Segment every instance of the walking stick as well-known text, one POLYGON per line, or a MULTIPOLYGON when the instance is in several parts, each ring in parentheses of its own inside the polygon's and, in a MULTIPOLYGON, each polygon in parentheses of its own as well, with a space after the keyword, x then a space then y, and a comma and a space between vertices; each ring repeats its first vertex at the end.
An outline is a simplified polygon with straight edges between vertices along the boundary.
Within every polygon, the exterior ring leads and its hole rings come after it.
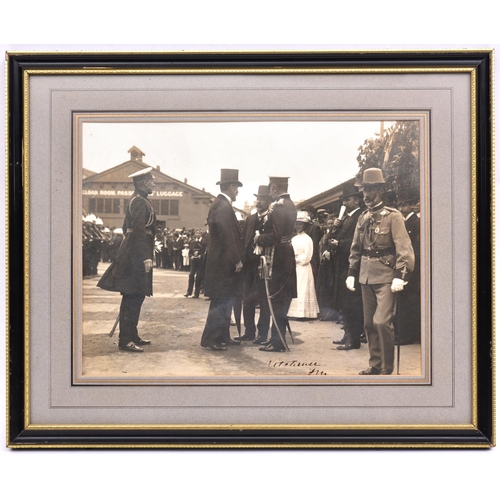
POLYGON ((397 375, 401 374, 400 373, 400 358, 401 348, 400 327, 400 316, 398 315, 399 295, 400 291, 396 293, 395 302, 395 315, 397 318, 397 347, 397 375))
POLYGON ((400 347, 401 347, 399 343, 398 342, 397 349, 397 375, 399 375, 400 361, 400 347))
POLYGON ((287 325, 288 331, 290 335, 293 345, 294 344, 294 340, 291 329, 290 324, 288 318, 287 319, 287 325))
POLYGON ((118 315, 114 324, 109 334, 109 337, 111 337, 113 336, 116 329, 118 325, 120 317, 120 316, 119 312, 118 315))
POLYGON ((238 337, 241 337, 241 324, 242 306, 241 297, 238 295, 234 300, 233 305, 233 309, 238 335, 238 337))

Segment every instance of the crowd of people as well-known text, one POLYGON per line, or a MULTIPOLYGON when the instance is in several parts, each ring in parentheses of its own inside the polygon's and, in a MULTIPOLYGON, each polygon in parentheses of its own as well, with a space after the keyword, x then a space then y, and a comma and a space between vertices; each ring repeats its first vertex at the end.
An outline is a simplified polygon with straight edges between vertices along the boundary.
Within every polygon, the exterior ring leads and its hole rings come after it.
MULTIPOLYGON (((203 243, 202 247, 198 248, 196 258, 204 257, 208 234, 198 229, 173 229, 157 227, 155 231, 154 244, 154 267, 179 271, 190 271, 193 253, 191 249, 191 242, 201 239, 203 243)), ((99 262, 113 262, 124 237, 122 228, 104 226, 101 218, 91 213, 82 217, 82 234, 83 278, 97 277, 97 266, 99 262)))
POLYGON ((154 252, 155 260, 155 264, 157 268, 170 269, 177 271, 190 271, 191 261, 195 251, 199 252, 195 257, 200 258, 205 253, 207 236, 206 231, 202 232, 199 228, 186 229, 186 228, 179 229, 157 228, 155 235, 155 248, 154 252), (202 246, 196 250, 191 249, 193 241, 198 241, 200 247, 202 241, 202 246))
POLYGON ((89 214, 82 217, 82 264, 83 278, 86 279, 99 276, 97 268, 99 262, 112 262, 116 257, 116 255, 123 239, 123 232, 122 228, 114 228, 105 227, 102 220, 93 214, 89 214))
POLYGON ((172 230, 155 227, 154 210, 146 198, 154 186, 154 178, 148 168, 133 175, 136 191, 129 204, 142 208, 136 215, 129 209, 122 231, 99 227, 98 221, 84 221, 84 247, 91 247, 93 257, 84 271, 96 275, 96 241, 100 241, 100 256, 113 262, 97 285, 109 290, 120 291, 123 297, 120 315, 120 333, 127 316, 133 323, 124 326, 125 333, 119 349, 138 352, 151 341, 140 339, 137 332, 140 304, 150 292, 149 286, 138 291, 119 283, 128 271, 120 268, 121 257, 127 254, 129 267, 134 257, 138 259, 136 280, 144 284, 145 275, 150 281, 153 267, 189 272, 185 298, 199 298, 201 293, 211 301, 200 343, 202 348, 224 352, 229 346, 251 341, 264 351, 284 352, 289 349, 285 336, 290 330, 289 319, 333 321, 341 324, 344 337, 332 340, 340 351, 359 349, 362 342, 368 342, 370 352, 369 367, 359 373, 363 375, 392 374, 394 367, 394 345, 420 342, 420 279, 419 272, 420 228, 418 196, 400 194, 400 200, 387 202, 385 181, 381 170, 372 168, 365 171, 360 185, 344 184, 341 212, 334 214, 308 206, 298 212, 288 193, 288 177, 270 177, 268 184, 259 186, 254 211, 245 221, 238 221, 232 206, 242 185, 235 169, 221 169, 220 190, 208 213, 206 229, 172 230), (244 331, 234 338, 230 336, 231 317, 240 318, 243 313, 244 331), (130 294, 139 296, 130 301, 130 294))

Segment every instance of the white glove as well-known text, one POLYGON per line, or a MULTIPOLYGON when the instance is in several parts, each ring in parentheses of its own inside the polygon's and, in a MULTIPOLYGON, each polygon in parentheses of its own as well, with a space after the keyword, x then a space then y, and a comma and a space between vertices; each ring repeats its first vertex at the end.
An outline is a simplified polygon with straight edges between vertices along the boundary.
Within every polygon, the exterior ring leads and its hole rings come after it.
POLYGON ((391 291, 394 293, 402 291, 404 287, 404 286, 408 283, 403 280, 398 278, 394 278, 391 285, 391 291))
POLYGON ((145 272, 148 273, 150 272, 153 266, 153 262, 152 259, 147 259, 143 261, 144 263, 145 268, 145 272))
POLYGON ((254 249, 253 254, 258 255, 262 255, 263 253, 263 247, 256 245, 254 249))
POLYGON ((346 283, 346 287, 351 291, 354 292, 355 290, 355 277, 353 276, 348 276, 345 283, 346 283))
POLYGON ((322 256, 324 260, 325 259, 330 260, 330 252, 328 251, 324 251, 322 256))

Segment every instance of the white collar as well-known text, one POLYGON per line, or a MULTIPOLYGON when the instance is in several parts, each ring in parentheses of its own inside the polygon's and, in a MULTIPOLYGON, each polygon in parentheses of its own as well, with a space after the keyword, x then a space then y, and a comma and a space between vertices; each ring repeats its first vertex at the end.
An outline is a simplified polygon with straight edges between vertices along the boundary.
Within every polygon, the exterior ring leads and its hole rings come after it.
POLYGON ((406 216, 404 220, 406 221, 415 213, 413 212, 412 212, 406 216))
POLYGON ((220 194, 224 196, 230 203, 231 205, 232 203, 232 202, 231 198, 227 195, 225 193, 221 192, 220 194))
POLYGON ((358 209, 359 211, 360 207, 357 207, 357 208, 347 214, 348 216, 352 216, 352 214, 354 214, 358 209))

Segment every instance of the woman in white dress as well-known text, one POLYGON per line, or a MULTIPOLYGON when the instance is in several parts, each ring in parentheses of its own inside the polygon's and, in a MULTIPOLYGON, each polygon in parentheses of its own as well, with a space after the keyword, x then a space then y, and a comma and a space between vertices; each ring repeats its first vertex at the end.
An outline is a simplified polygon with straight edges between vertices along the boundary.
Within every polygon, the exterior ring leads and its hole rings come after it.
POLYGON ((296 264, 297 288, 297 298, 292 299, 288 312, 288 318, 301 318, 317 319, 319 309, 315 289, 314 278, 310 262, 313 254, 313 240, 304 232, 310 221, 309 215, 305 212, 298 212, 297 217, 297 221, 295 227, 297 234, 292 238, 291 242, 294 249, 296 264))

